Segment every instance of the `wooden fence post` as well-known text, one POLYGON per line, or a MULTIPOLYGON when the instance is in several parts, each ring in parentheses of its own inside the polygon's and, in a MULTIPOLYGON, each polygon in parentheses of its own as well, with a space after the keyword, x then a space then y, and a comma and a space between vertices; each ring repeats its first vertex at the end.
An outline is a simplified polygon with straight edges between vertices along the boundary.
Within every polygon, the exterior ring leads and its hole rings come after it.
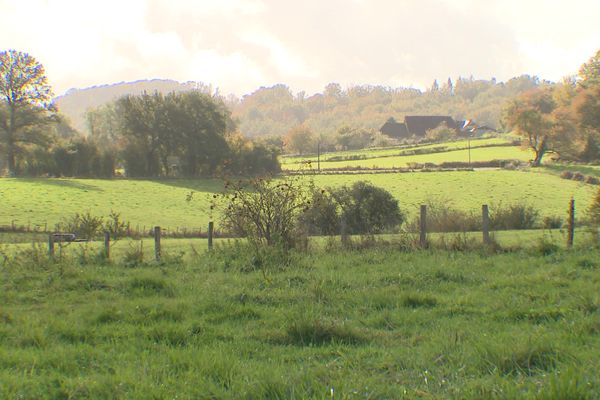
POLYGON ((483 243, 487 245, 490 244, 489 225, 489 212, 488 205, 482 205, 482 227, 483 239, 483 243))
POLYGON ((568 230, 567 247, 571 248, 572 247, 573 247, 574 240, 575 220, 575 200, 572 198, 570 201, 568 219, 568 230))
POLYGON ((213 221, 210 221, 208 225, 208 249, 209 251, 212 250, 213 246, 213 235, 214 225, 213 221))
POLYGON ((48 246, 49 256, 52 257, 53 257, 55 253, 54 238, 52 233, 50 233, 48 237, 48 246))
POLYGON ((107 260, 110 259, 110 234, 107 230, 105 233, 104 231, 104 246, 105 256, 107 260))
POLYGON ((155 226, 154 228, 154 232, 155 252, 155 259, 158 263, 161 259, 161 245, 160 241, 161 237, 161 230, 160 226, 155 226))
POLYGON ((427 227, 426 222, 427 206, 425 205, 421 205, 420 210, 420 244, 421 248, 426 248, 427 246, 427 227))

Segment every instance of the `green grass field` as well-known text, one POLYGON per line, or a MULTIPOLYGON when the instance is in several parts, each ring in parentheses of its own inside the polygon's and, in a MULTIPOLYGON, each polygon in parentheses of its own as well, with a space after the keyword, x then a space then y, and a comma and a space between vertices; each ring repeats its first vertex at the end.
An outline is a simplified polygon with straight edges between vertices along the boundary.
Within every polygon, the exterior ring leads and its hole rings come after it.
MULTIPOLYGON (((408 151, 423 150, 442 148, 449 150, 454 150, 466 148, 470 142, 466 140, 460 140, 458 141, 411 146, 404 145, 392 147, 357 150, 340 151, 323 153, 320 159, 325 160, 334 157, 342 157, 363 156, 367 158, 373 158, 397 156, 401 153, 408 151)), ((508 144, 512 142, 507 138, 485 138, 470 140, 471 148, 508 144)), ((285 156, 281 157, 281 161, 282 165, 289 164, 297 164, 306 161, 317 162, 317 155, 310 155, 308 156, 285 156)))
MULTIPOLYGON (((9 225, 13 222, 17 225, 51 227, 62 219, 75 213, 89 211, 95 215, 107 216, 111 210, 118 212, 135 227, 150 229, 154 224, 173 230, 177 227, 198 228, 205 230, 209 219, 209 196, 223 189, 222 183, 215 180, 106 180, 84 179, 0 179, 0 225, 9 225), (186 202, 186 196, 191 190, 196 192, 193 202, 186 202)), ((410 215, 416 215, 419 205, 431 198, 452 202, 455 207, 465 210, 479 210, 483 202, 492 206, 499 203, 525 202, 539 209, 542 216, 564 216, 571 196, 576 199, 579 216, 583 216, 597 187, 574 181, 561 179, 553 174, 498 170, 481 170, 479 171, 397 173, 393 174, 317 175, 313 178, 316 185, 323 187, 348 185, 357 180, 365 180, 389 190, 399 201, 400 207, 410 215)))
MULTIPOLYGON (((440 164, 444 162, 463 162, 467 163, 469 159, 469 150, 453 150, 439 153, 404 156, 370 158, 362 160, 335 161, 321 161, 320 165, 322 170, 337 168, 344 168, 348 167, 355 168, 360 167, 364 169, 373 168, 403 168, 407 167, 412 163, 417 163, 422 164, 427 163, 440 164)), ((471 161, 475 162, 497 160, 511 160, 528 161, 532 158, 530 153, 517 146, 509 147, 483 147, 471 149, 471 161)), ((306 164, 301 160, 295 163, 287 162, 281 165, 284 170, 299 170, 306 164)), ((316 161, 311 159, 312 168, 317 168, 316 161)))
POLYGON ((80 264, 77 258, 56 264, 33 252, 14 260, 0 260, 0 399, 118 399, 124 398, 186 399, 380 399, 384 398, 481 399, 595 399, 600 391, 600 296, 600 252, 589 248, 554 252, 546 257, 533 250, 502 254, 431 251, 406 253, 389 248, 349 251, 334 248, 287 258, 268 253, 258 262, 247 248, 228 247, 183 263, 172 262, 164 265, 80 264))

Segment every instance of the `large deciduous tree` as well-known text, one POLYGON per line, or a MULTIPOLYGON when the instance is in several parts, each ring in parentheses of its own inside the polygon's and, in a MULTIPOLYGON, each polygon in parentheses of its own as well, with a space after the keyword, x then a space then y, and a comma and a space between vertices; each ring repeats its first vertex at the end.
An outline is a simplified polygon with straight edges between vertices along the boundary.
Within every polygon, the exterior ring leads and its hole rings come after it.
POLYGON ((126 142, 124 153, 125 166, 128 174, 134 176, 151 176, 170 175, 169 157, 176 156, 180 161, 181 172, 186 176, 209 175, 215 172, 228 154, 228 147, 225 137, 226 132, 233 127, 228 111, 220 101, 206 94, 195 91, 180 93, 171 93, 167 95, 156 93, 150 95, 145 93, 139 96, 125 96, 117 101, 115 108, 120 133, 126 142))
POLYGON ((314 152, 317 150, 317 140, 311 129, 303 125, 298 125, 290 130, 284 137, 284 144, 285 148, 288 153, 295 153, 301 155, 314 152))
POLYGON ((552 138, 554 131, 555 124, 553 112, 556 108, 556 104, 552 96, 552 91, 548 88, 540 88, 526 92, 509 103, 505 111, 505 122, 508 127, 512 129, 519 135, 523 137, 523 145, 533 151, 535 157, 532 161, 532 166, 539 166, 546 152, 552 149, 552 138))
POLYGON ((9 175, 13 176, 18 174, 17 165, 17 157, 22 154, 28 145, 42 145, 47 143, 47 136, 44 127, 51 121, 50 117, 53 110, 50 100, 52 96, 52 92, 47 80, 43 66, 28 54, 14 50, 0 51, 0 145, 5 158, 9 175))

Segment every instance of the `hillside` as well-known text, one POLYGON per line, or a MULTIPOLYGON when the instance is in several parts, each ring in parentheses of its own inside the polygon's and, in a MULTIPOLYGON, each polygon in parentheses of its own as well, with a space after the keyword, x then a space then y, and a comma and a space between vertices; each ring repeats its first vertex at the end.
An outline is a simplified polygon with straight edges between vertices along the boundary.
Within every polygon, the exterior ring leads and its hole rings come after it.
POLYGON ((127 94, 139 94, 145 92, 152 93, 156 91, 163 93, 176 92, 194 90, 210 91, 211 89, 201 83, 191 82, 182 83, 172 80, 141 80, 133 82, 125 82, 107 85, 96 86, 82 89, 71 89, 63 95, 56 98, 55 101, 60 111, 68 117, 73 127, 83 133, 87 133, 87 128, 85 118, 85 112, 89 109, 101 106, 127 94))

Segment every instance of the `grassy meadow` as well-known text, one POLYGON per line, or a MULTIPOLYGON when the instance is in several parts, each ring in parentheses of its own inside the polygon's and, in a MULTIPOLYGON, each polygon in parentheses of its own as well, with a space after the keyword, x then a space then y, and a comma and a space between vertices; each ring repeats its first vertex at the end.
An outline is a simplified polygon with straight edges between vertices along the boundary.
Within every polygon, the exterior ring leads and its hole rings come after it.
POLYGON ((595 399, 600 391, 600 298, 600 254, 597 249, 581 247, 574 251, 554 251, 544 256, 537 249, 496 255, 482 250, 465 253, 440 251, 404 252, 390 248, 376 248, 353 251, 336 247, 288 256, 266 252, 257 257, 243 245, 231 245, 183 262, 174 259, 164 264, 144 263, 133 266, 124 262, 81 264, 77 258, 54 263, 35 251, 1 262, 0 305, 0 399, 118 399, 122 398, 219 399, 380 399, 384 398, 481 399, 595 399))
MULTIPOLYGON (((178 228, 205 229, 209 220, 209 200, 213 194, 223 189, 222 182, 215 180, 188 180, 184 179, 152 180, 117 179, 113 180, 83 179, 6 179, 0 179, 0 196, 3 205, 0 209, 0 225, 20 225, 50 229, 65 217, 88 211, 95 215, 107 216, 111 210, 118 212, 135 227, 142 229, 158 225, 171 230, 178 228), (187 203, 186 196, 192 191, 196 192, 193 201, 187 203)), ((390 174, 366 174, 313 175, 305 179, 313 179, 315 184, 319 187, 349 185, 358 180, 365 180, 389 190, 399 202, 401 208, 409 215, 416 215, 419 205, 430 200, 439 200, 452 203, 455 207, 464 210, 479 210, 482 204, 504 204, 520 202, 529 204, 540 210, 542 216, 565 216, 570 197, 576 198, 579 215, 583 215, 590 203, 596 186, 561 178, 555 174, 500 170, 481 170, 475 171, 398 173, 390 174)))
MULTIPOLYGON (((404 145, 382 148, 370 148, 358 150, 352 150, 329 152, 321 154, 322 161, 326 161, 332 158, 357 157, 371 158, 392 157, 416 150, 429 150, 444 149, 449 151, 467 148, 470 142, 466 140, 459 140, 450 142, 416 145, 404 145)), ((484 138, 470 140, 471 148, 505 145, 512 143, 508 138, 484 138)), ((296 155, 294 156, 286 155, 281 158, 282 164, 296 164, 305 161, 317 162, 317 155, 300 156, 296 155)))
MULTIPOLYGON (((465 399, 597 399, 600 392, 600 252, 594 237, 583 229, 576 232, 575 249, 565 249, 564 230, 505 231, 492 233, 498 247, 482 248, 480 233, 430 234, 431 250, 418 250, 410 246, 417 238, 406 234, 381 235, 375 240, 354 236, 352 246, 343 248, 339 238, 310 238, 309 251, 284 253, 275 249, 253 249, 243 241, 216 239, 214 251, 206 252, 206 239, 162 239, 162 262, 155 262, 153 240, 122 239, 112 244, 110 261, 103 257, 101 242, 57 244, 55 258, 48 258, 45 234, 0 233, 0 399, 394 399, 398 398, 465 399)), ((0 179, 0 224, 46 229, 75 213, 89 212, 100 217, 116 211, 137 230, 159 225, 169 232, 179 228, 206 230, 210 198, 224 188, 220 180, 52 179, 5 179, 0 179), (193 191, 193 201, 185 199, 193 191)), ((369 174, 308 174, 301 178, 320 187, 340 187, 363 179, 390 191, 410 218, 416 217, 419 205, 433 200, 464 210, 480 210, 481 205, 525 203, 539 209, 540 215, 565 217, 569 199, 575 197, 578 218, 584 217, 597 186, 560 178, 560 168, 369 174)), ((464 160, 466 142, 445 143, 449 151, 422 155, 399 155, 399 148, 364 151, 366 167, 464 160)), ((515 147, 493 147, 500 139, 473 141, 472 160, 527 159, 528 155, 515 147)), ((289 158, 283 164, 289 169, 302 160, 289 158)), ((327 162, 338 167, 356 161, 327 162)))
MULTIPOLYGON (((462 162, 467 163, 469 159, 469 150, 465 149, 453 150, 428 154, 393 156, 389 155, 355 160, 333 161, 326 161, 327 156, 320 162, 321 170, 340 168, 361 168, 365 169, 374 168, 405 168, 414 163, 422 164, 427 163, 440 164, 444 162, 462 162)), ((470 149, 471 159, 472 162, 478 162, 496 160, 517 160, 526 162, 532 159, 531 153, 523 150, 518 146, 511 146, 509 147, 478 147, 470 149)), ((299 170, 307 160, 302 160, 293 161, 287 160, 281 165, 284 170, 299 170)), ((313 168, 316 168, 316 159, 310 158, 313 168)))

